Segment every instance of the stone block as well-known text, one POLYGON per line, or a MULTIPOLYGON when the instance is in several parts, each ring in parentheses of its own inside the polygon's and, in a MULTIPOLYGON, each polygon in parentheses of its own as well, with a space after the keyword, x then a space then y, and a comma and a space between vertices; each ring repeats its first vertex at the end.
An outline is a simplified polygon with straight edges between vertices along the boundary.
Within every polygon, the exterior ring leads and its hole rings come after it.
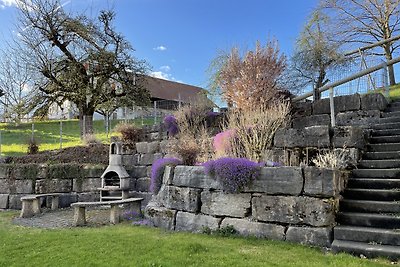
POLYGON ((36 164, 20 164, 18 165, 13 165, 10 169, 10 178, 18 180, 20 179, 29 180, 34 180, 39 177, 40 174, 43 174, 40 172, 43 172, 42 167, 43 169, 42 165, 36 164))
POLYGON ((0 179, 0 194, 29 194, 33 193, 33 180, 25 180, 5 179, 0 179))
POLYGON ((271 222, 275 222, 289 224, 309 225, 318 227, 325 226, 332 226, 335 222, 335 202, 327 199, 322 199, 309 197, 279 196, 260 195, 252 198, 252 214, 254 218, 260 221, 271 222))
POLYGON ((276 132, 274 138, 274 146, 280 148, 310 147, 316 147, 320 148, 325 147, 329 147, 330 143, 329 126, 312 126, 301 129, 297 129, 291 128, 281 129, 276 132))
POLYGON ((9 204, 8 208, 11 209, 18 210, 22 209, 22 204, 21 197, 25 195, 23 194, 10 194, 9 197, 9 204))
POLYGON ((384 96, 380 93, 370 93, 372 94, 367 94, 361 95, 361 109, 364 110, 378 110, 382 111, 387 107, 388 103, 388 102, 384 96))
MULTIPOLYGON (((334 97, 334 104, 335 114, 339 112, 347 111, 360 110, 361 106, 361 99, 359 94, 356 94, 352 95, 338 96, 334 97)), ((329 98, 325 98, 314 102, 313 105, 313 113, 314 115, 321 114, 330 114, 330 102, 329 98)))
POLYGON ((336 116, 336 125, 341 126, 359 126, 364 128, 368 128, 370 126, 374 124, 379 120, 381 113, 379 110, 361 110, 359 111, 354 111, 350 112, 338 113, 336 116))
POLYGON ((306 245, 309 245, 321 247, 331 247, 333 232, 332 227, 314 228, 316 227, 299 227, 289 226, 286 235, 286 240, 289 241, 298 243, 306 245))
POLYGON ((9 168, 10 168, 8 164, 0 164, 0 179, 9 178, 9 168))
POLYGON ((132 155, 123 155, 122 158, 122 162, 123 166, 128 167, 136 165, 138 165, 140 155, 139 154, 136 154, 132 155))
POLYGON ((99 189, 101 186, 101 179, 99 178, 89 178, 85 179, 79 178, 81 179, 73 179, 73 184, 72 191, 77 192, 81 192, 98 191, 98 187, 99 189))
POLYGON ((285 227, 280 225, 263 223, 250 221, 246 219, 226 218, 222 222, 220 228, 225 227, 229 225, 233 226, 235 230, 237 230, 241 235, 248 236, 255 236, 259 238, 264 238, 276 240, 285 240, 285 227))
POLYGON ((325 125, 329 126, 331 121, 330 115, 326 114, 321 114, 319 115, 315 115, 304 117, 300 117, 293 119, 292 124, 294 129, 295 128, 303 128, 312 126, 325 125))
POLYGON ((151 174, 152 166, 147 166, 146 169, 146 177, 151 177, 151 174))
POLYGON ((127 170, 128 174, 132 177, 134 178, 138 178, 147 177, 147 166, 133 166, 127 170))
POLYGON ((145 212, 145 217, 151 221, 155 227, 158 227, 169 230, 174 230, 175 228, 175 219, 177 211, 175 210, 168 209, 163 207, 156 207, 150 205, 146 207, 145 212))
POLYGON ((201 194, 201 212, 205 214, 216 216, 222 216, 239 217, 239 218, 246 217, 250 213, 251 209, 251 194, 247 193, 232 194, 228 194, 221 192, 217 192, 203 191, 201 194))
POLYGON ((160 151, 160 141, 152 141, 154 142, 149 142, 147 147, 148 147, 146 154, 147 153, 159 153, 160 151))
POLYGON ((169 151, 171 144, 172 140, 164 140, 160 142, 160 149, 161 153, 167 154, 170 150, 169 151))
POLYGON ((299 167, 265 167, 261 169, 260 176, 255 179, 249 186, 244 189, 245 192, 261 192, 273 195, 274 194, 296 195, 300 195, 302 191, 303 187, 303 178, 302 169, 299 167))
POLYGON ((345 187, 346 174, 339 170, 328 169, 324 169, 313 167, 305 167, 304 170, 305 181, 304 186, 304 195, 323 197, 338 197, 345 187))
POLYGON ((136 191, 145 192, 149 192, 150 184, 150 178, 140 178, 136 180, 136 191))
POLYGON ((142 154, 140 155, 138 164, 141 165, 152 165, 155 160, 163 158, 163 155, 160 153, 150 154, 146 153, 148 154, 142 154))
POLYGON ((262 154, 261 162, 266 162, 267 160, 275 162, 285 163, 287 159, 286 157, 286 153, 284 149, 276 148, 273 149, 265 150, 263 156, 262 154))
POLYGON ((80 202, 95 202, 100 201, 100 196, 98 192, 91 192, 89 193, 78 193, 77 196, 77 201, 80 202))
POLYGON ((176 166, 174 172, 173 185, 177 186, 190 187, 208 189, 215 189, 222 190, 223 188, 217 179, 214 178, 205 174, 203 166, 176 166))
POLYGON ((334 147, 341 148, 356 148, 361 149, 363 150, 367 144, 367 139, 366 141, 364 131, 362 128, 354 126, 338 126, 333 128, 332 146, 334 147))
POLYGON ((78 201, 78 195, 75 193, 71 193, 69 194, 64 194, 60 196, 59 201, 59 207, 61 208, 65 208, 70 207, 71 203, 74 203, 78 201))
POLYGON ((68 193, 72 191, 72 179, 44 179, 42 180, 37 180, 35 186, 35 193, 39 194, 48 193, 58 192, 61 193, 68 193))
POLYGON ((163 177, 163 184, 166 185, 171 185, 173 184, 173 180, 175 167, 167 166, 166 166, 164 170, 163 177))
POLYGON ((141 209, 144 210, 148 203, 151 201, 152 197, 152 193, 144 192, 131 191, 130 193, 130 197, 139 198, 143 198, 142 202, 141 203, 141 209))
POLYGON ((136 144, 136 149, 137 153, 142 154, 143 154, 147 153, 148 149, 148 142, 139 142, 137 143, 136 144))
POLYGON ((201 190, 193 188, 183 188, 172 186, 163 186, 157 196, 158 199, 166 208, 178 210, 192 212, 198 212, 200 208, 200 196, 201 190))
POLYGON ((0 194, 0 209, 8 209, 9 199, 9 194, 0 194))
POLYGON ((306 101, 304 102, 296 102, 292 103, 293 107, 294 118, 295 117, 304 117, 312 115, 312 106, 313 106, 311 101, 306 101))
POLYGON ((148 139, 152 141, 159 140, 161 139, 162 135, 158 132, 155 132, 147 134, 148 139))
POLYGON ((205 228, 210 228, 208 229, 214 230, 218 229, 219 224, 221 220, 221 219, 206 215, 189 213, 187 212, 178 212, 176 216, 176 220, 175 231, 179 231, 202 232, 205 228))
POLYGON ((81 164, 54 164, 48 166, 48 169, 46 178, 49 179, 66 179, 77 178, 81 178, 85 177, 85 171, 81 164))
POLYGON ((99 165, 85 165, 83 168, 85 172, 84 178, 100 178, 104 171, 105 171, 106 167, 107 166, 99 165))

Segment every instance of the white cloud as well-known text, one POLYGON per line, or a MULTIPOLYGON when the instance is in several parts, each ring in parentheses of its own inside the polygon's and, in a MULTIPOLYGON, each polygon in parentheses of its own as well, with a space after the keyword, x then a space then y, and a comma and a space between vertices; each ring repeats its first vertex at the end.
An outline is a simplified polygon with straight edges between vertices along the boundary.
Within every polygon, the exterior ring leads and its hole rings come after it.
POLYGON ((166 47, 162 45, 159 46, 152 49, 158 51, 163 51, 167 50, 167 47, 166 47))
POLYGON ((171 76, 172 75, 161 71, 155 71, 150 73, 150 76, 161 79, 168 80, 173 80, 175 79, 171 76))
POLYGON ((169 72, 171 69, 171 67, 167 65, 163 66, 162 65, 159 69, 164 72, 169 72))
POLYGON ((0 8, 4 8, 12 6, 16 6, 17 4, 17 0, 0 0, 0 8))

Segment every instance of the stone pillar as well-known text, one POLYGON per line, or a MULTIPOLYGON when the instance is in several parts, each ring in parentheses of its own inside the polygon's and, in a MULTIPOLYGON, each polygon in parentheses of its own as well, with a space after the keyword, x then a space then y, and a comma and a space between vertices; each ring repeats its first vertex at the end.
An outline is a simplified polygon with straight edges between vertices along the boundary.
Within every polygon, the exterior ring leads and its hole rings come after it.
POLYGON ((85 207, 74 206, 74 225, 77 226, 84 226, 86 223, 85 211, 85 207))
POLYGON ((111 204, 110 219, 110 223, 112 224, 116 224, 120 222, 120 212, 119 205, 117 204, 111 204))

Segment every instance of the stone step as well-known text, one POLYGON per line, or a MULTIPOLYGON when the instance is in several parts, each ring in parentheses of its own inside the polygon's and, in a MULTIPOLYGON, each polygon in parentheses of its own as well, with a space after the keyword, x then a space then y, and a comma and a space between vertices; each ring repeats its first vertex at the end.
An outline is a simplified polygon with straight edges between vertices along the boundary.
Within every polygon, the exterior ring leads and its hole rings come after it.
POLYGON ((400 101, 394 101, 390 103, 389 102, 388 107, 400 107, 400 101))
POLYGON ((366 200, 383 201, 400 201, 400 190, 396 189, 367 189, 361 188, 363 189, 355 188, 346 188, 342 194, 345 200, 346 199, 366 200))
POLYGON ((352 177, 348 179, 347 188, 357 188, 362 189, 360 188, 371 189, 395 189, 400 188, 400 179, 396 179, 376 178, 354 178, 352 177))
POLYGON ((371 144, 384 143, 400 143, 400 135, 391 135, 387 136, 374 136, 369 139, 369 141, 371 144))
POLYGON ((393 129, 399 129, 400 127, 400 122, 395 122, 393 123, 380 123, 371 125, 369 128, 376 130, 393 129))
POLYGON ((397 230, 376 228, 365 227, 349 226, 335 226, 334 229, 334 240, 343 240, 361 242, 373 244, 389 245, 396 246, 400 246, 400 231, 397 230))
POLYGON ((376 124, 394 123, 396 123, 400 122, 400 116, 393 116, 389 117, 379 118, 376 120, 376 124))
POLYGON ((357 178, 400 178, 400 168, 393 168, 391 169, 354 169, 352 172, 352 177, 357 178))
POLYGON ((396 117, 400 117, 400 108, 398 111, 386 112, 384 112, 381 114, 383 118, 396 117))
POLYGON ((385 159, 387 160, 361 160, 358 165, 358 168, 363 169, 385 169, 396 168, 400 168, 400 159, 390 159, 392 160, 385 159))
POLYGON ((400 211, 400 206, 399 202, 395 201, 382 201, 362 200, 344 199, 340 201, 340 211, 345 212, 353 212, 376 213, 399 213, 400 211))
POLYGON ((393 112, 400 111, 400 106, 397 105, 399 104, 391 104, 383 111, 386 112, 393 112))
POLYGON ((396 135, 400 135, 400 128, 398 129, 388 129, 376 130, 372 130, 372 136, 385 136, 396 135))
POLYGON ((399 159, 400 157, 400 151, 393 151, 389 152, 367 152, 363 154, 363 159, 370 160, 374 160, 393 159, 399 159))
POLYGON ((400 151, 400 143, 382 143, 380 144, 371 144, 367 145, 367 148, 368 152, 385 152, 396 151, 400 151))
POLYGON ((385 257, 392 260, 396 260, 400 258, 400 248, 397 246, 381 245, 373 244, 369 244, 362 242, 349 241, 341 240, 334 240, 332 244, 332 251, 335 253, 341 252, 345 252, 350 253, 357 256, 363 255, 369 258, 381 257, 385 257))
POLYGON ((337 215, 337 222, 341 225, 354 226, 371 227, 375 228, 396 229, 400 229, 400 217, 390 214, 381 214, 369 213, 347 212, 339 212, 337 215))

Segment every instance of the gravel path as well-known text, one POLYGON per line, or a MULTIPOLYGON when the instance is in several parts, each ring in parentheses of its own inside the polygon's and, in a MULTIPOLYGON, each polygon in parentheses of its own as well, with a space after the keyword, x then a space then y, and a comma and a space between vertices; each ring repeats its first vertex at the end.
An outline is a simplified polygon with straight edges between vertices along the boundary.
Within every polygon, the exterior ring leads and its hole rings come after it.
MULTIPOLYGON (((51 229, 60 228, 66 228, 73 227, 73 219, 74 213, 72 208, 67 208, 54 211, 50 210, 45 210, 40 214, 30 218, 20 218, 18 217, 13 219, 13 223, 18 225, 30 227, 45 228, 51 229)), ((110 208, 87 208, 86 211, 87 226, 94 226, 109 225, 110 208)))

